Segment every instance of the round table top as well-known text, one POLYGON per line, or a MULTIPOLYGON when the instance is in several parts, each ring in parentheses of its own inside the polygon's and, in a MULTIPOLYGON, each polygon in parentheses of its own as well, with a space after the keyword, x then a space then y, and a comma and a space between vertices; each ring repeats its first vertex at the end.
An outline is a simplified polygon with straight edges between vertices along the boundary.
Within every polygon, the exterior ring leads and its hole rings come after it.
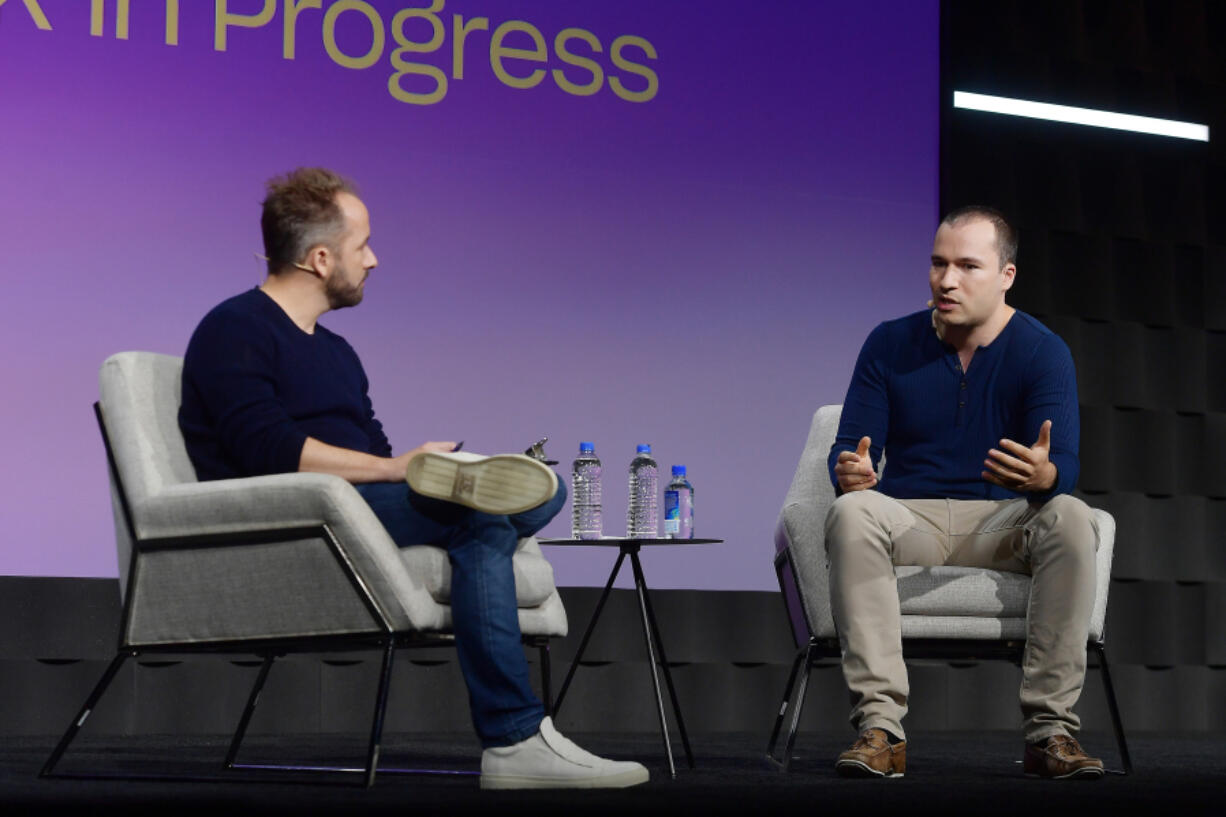
POLYGON ((723 543, 723 539, 707 538, 694 538, 690 539, 672 538, 643 538, 602 536, 598 539, 552 538, 538 538, 538 544, 545 545, 576 546, 591 546, 654 545, 676 545, 709 544, 723 543))

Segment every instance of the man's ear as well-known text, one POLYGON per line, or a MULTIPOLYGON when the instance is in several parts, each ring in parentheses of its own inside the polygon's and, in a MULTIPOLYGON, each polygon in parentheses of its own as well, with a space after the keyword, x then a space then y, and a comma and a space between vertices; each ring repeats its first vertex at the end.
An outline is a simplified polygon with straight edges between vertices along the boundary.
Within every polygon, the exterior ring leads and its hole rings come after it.
POLYGON ((1010 289, 1014 283, 1017 270, 1015 264, 1009 263, 1002 268, 1002 274, 1004 277, 1002 292, 1010 289))
POLYGON ((321 244, 313 247, 309 250, 303 263, 299 268, 312 273, 325 280, 331 273, 334 259, 330 250, 326 245, 321 244))

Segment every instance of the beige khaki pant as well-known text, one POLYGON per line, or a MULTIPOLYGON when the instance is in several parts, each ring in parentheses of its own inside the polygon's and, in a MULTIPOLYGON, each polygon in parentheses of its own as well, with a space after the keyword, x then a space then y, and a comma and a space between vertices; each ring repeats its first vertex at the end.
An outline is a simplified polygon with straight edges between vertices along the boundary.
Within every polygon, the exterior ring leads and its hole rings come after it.
POLYGON ((851 723, 859 732, 876 726, 905 738, 901 722, 907 711, 909 684, 902 655, 900 607, 894 565, 979 567, 1032 575, 1020 697, 1026 742, 1034 742, 1055 734, 1076 734, 1080 720, 1072 711, 1083 684, 1089 623, 1094 600, 1097 530, 1091 508, 1072 496, 1060 494, 1041 506, 1032 506, 1025 500, 897 500, 872 490, 846 493, 835 500, 825 521, 832 609, 840 640, 844 675, 852 695, 851 723))

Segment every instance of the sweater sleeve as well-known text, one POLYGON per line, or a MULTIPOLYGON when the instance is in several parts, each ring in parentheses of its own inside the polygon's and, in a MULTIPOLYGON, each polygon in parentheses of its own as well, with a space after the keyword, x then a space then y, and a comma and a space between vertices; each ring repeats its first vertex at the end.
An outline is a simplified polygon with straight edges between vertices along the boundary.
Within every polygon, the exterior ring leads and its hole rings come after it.
POLYGON ((856 362, 843 406, 836 437, 828 457, 828 472, 837 493, 841 493, 834 470, 839 455, 844 451, 856 451, 861 437, 870 436, 870 457, 876 470, 884 447, 889 424, 889 406, 886 374, 886 356, 890 346, 885 323, 873 329, 863 345, 856 362))
POLYGON ((278 396, 274 376, 277 349, 269 329, 258 322, 236 314, 215 313, 207 316, 194 333, 185 356, 184 377, 200 397, 216 431, 218 444, 229 461, 237 465, 244 476, 297 472, 307 435, 297 427, 278 396))
POLYGON ((361 387, 364 415, 363 428, 369 440, 368 452, 376 456, 387 457, 392 457, 392 448, 380 422, 375 416, 372 402, 369 396, 369 382, 359 357, 354 349, 345 341, 345 347, 352 357, 353 362, 360 374, 361 387))
POLYGON ((1031 493, 1031 501, 1044 502, 1058 494, 1070 493, 1074 490, 1079 474, 1079 453, 1080 423, 1075 368, 1069 348, 1058 336, 1051 334, 1037 347, 1027 373, 1023 398, 1023 426, 1026 436, 1022 442, 1028 445, 1037 439, 1042 422, 1052 420, 1050 459, 1057 469, 1057 481, 1050 491, 1031 493))

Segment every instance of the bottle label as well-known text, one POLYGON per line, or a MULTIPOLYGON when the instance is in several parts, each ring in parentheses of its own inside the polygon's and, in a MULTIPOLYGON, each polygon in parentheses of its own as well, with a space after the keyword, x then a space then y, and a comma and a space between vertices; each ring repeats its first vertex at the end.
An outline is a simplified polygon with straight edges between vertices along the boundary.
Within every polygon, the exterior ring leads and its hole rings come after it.
POLYGON ((675 490, 666 490, 664 496, 664 514, 663 531, 665 535, 677 535, 680 531, 680 513, 681 513, 679 492, 675 490))

